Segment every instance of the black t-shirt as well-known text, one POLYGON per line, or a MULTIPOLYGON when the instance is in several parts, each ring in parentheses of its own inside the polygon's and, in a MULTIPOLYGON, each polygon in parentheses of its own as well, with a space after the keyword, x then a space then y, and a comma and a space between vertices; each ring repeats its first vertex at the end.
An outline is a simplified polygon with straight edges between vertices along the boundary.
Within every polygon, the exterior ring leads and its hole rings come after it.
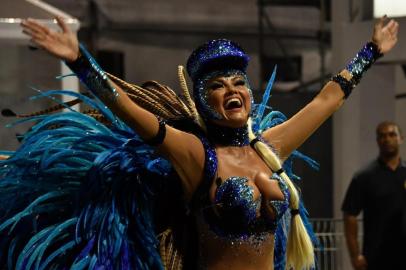
POLYGON ((406 237, 406 164, 402 162, 394 172, 379 160, 376 160, 355 175, 348 189, 341 209, 347 214, 356 216, 363 210, 364 220, 363 254, 365 255, 369 265, 382 267, 388 263, 396 263, 404 260, 403 253, 406 237))

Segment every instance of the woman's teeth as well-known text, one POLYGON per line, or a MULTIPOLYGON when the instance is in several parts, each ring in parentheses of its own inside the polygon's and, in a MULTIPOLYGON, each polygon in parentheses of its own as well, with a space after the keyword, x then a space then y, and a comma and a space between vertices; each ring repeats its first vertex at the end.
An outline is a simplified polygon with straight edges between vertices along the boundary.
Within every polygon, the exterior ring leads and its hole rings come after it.
POLYGON ((242 104, 241 105, 241 101, 237 98, 233 98, 228 100, 227 101, 225 105, 226 110, 227 109, 240 108, 242 104))

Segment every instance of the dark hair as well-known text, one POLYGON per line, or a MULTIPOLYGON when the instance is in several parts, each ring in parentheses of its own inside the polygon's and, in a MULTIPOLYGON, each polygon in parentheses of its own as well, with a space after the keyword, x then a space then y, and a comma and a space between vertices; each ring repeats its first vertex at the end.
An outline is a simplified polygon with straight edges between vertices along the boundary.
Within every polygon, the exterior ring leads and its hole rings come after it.
POLYGON ((393 126, 397 127, 398 131, 399 131, 399 135, 403 136, 402 135, 402 131, 399 125, 396 123, 392 121, 385 121, 381 122, 377 125, 376 130, 376 134, 378 135, 379 130, 384 127, 389 126, 393 126))

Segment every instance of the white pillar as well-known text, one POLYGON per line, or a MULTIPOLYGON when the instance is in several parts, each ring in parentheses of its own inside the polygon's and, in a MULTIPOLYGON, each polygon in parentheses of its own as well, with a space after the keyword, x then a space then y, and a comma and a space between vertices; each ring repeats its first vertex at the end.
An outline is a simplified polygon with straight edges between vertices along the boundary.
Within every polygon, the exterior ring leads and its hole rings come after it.
MULTIPOLYGON (((69 76, 62 79, 61 80, 61 89, 64 90, 70 90, 79 93, 79 81, 77 77, 75 76, 69 76)), ((61 75, 65 75, 73 73, 72 72, 62 60, 60 63, 61 71, 61 75)), ((73 99, 71 98, 63 95, 62 99, 63 103, 68 101, 73 99)), ((79 111, 80 107, 78 103, 77 105, 70 107, 73 109, 79 111)))

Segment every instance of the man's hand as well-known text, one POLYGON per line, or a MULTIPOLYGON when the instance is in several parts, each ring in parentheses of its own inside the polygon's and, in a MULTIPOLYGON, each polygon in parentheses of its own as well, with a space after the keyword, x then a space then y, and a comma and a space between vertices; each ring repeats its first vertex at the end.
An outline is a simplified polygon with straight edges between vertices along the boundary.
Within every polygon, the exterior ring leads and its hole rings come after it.
POLYGON ((367 262, 364 256, 360 254, 354 258, 352 258, 352 264, 355 270, 366 270, 367 268, 367 262))

